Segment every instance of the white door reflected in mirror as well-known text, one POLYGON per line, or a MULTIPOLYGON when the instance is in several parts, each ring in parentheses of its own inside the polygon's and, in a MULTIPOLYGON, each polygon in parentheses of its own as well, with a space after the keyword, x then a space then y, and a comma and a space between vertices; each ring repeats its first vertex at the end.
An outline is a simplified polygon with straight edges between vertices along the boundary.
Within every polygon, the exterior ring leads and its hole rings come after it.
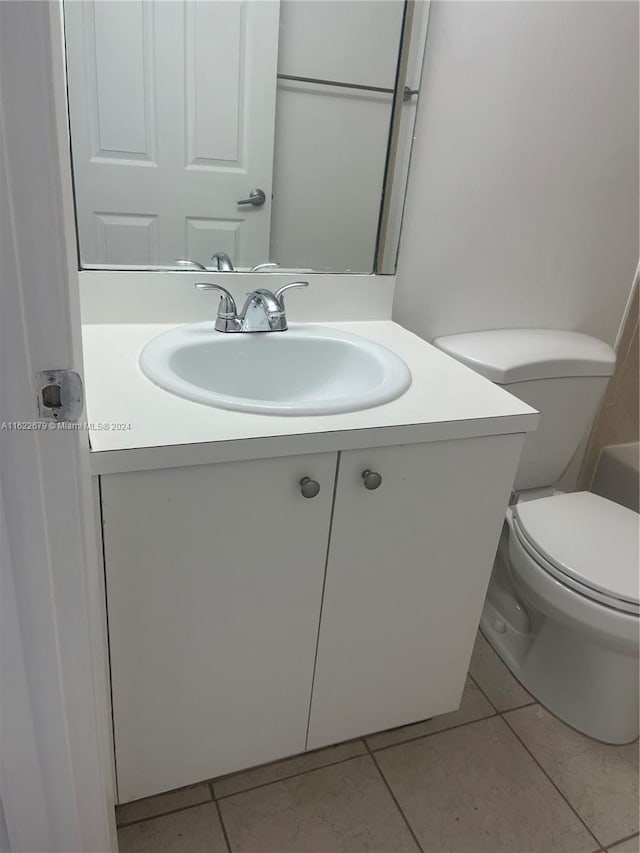
POLYGON ((249 4, 237 2, 119 2, 74 0, 65 4, 65 16, 70 109, 80 242, 83 258, 90 262, 134 264, 160 263, 188 257, 206 263, 215 251, 223 251, 251 266, 268 258, 269 247, 279 10, 278 4, 269 0, 249 4), (239 204, 254 188, 261 188, 265 201, 261 206, 239 204))
POLYGON ((394 99, 394 92, 418 89, 428 8, 427 0, 156 0, 64 0, 65 36, 72 155, 81 264, 86 267, 175 267, 178 259, 190 259, 210 269, 212 256, 223 251, 240 271, 268 261, 289 269, 359 272, 393 272, 417 95, 394 99))

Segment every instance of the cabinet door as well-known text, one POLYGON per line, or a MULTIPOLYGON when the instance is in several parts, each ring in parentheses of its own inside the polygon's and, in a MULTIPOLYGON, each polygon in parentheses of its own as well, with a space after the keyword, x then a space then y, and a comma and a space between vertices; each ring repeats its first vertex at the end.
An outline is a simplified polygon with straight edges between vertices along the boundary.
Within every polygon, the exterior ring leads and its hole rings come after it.
POLYGON ((302 751, 305 744, 337 454, 317 455, 107 475, 101 480, 117 774, 120 803, 302 751), (298 481, 306 475, 320 482, 320 493, 312 499, 302 497, 298 481))
POLYGON ((511 435, 342 452, 340 460, 311 711, 308 749, 441 714, 458 706, 500 531, 523 440, 521 435, 511 435), (380 487, 369 492, 364 486, 362 472, 368 468, 383 475, 380 487))

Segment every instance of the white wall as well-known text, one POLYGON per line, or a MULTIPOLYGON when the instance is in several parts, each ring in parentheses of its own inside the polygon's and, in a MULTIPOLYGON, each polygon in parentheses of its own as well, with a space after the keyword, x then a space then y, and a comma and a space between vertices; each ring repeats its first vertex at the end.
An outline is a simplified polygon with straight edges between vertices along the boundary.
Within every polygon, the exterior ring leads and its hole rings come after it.
POLYGON ((394 319, 425 338, 472 329, 537 326, 580 330, 614 343, 638 260, 638 3, 623 2, 432 2, 431 10, 399 262, 394 319))
POLYGON ((9 840, 4 813, 1 800, 0 802, 0 853, 10 853, 11 850, 9 840))
MULTIPOLYGON (((319 270, 370 272, 373 268, 392 105, 392 95, 279 80, 277 92, 270 259, 286 266, 319 270)), ((403 3, 397 0, 281 0, 278 73, 388 88, 394 87, 402 23, 403 3)))
POLYGON ((403 11, 403 0, 280 0, 280 28, 278 69, 280 73, 381 87, 392 87, 395 79, 403 11))

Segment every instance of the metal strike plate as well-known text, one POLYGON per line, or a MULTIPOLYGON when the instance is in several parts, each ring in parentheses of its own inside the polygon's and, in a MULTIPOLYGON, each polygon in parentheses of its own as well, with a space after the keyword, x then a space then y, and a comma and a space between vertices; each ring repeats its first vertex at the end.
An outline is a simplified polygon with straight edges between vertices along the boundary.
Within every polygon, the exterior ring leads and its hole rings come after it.
POLYGON ((39 416, 41 420, 63 423, 75 423, 82 415, 84 398, 82 379, 78 373, 72 370, 50 369, 36 373, 37 400, 39 416))

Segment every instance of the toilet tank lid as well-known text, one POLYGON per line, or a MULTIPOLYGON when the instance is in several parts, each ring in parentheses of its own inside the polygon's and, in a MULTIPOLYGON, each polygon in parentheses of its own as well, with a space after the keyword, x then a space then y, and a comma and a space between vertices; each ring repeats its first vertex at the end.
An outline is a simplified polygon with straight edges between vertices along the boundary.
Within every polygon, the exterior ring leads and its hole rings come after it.
POLYGON ((521 329, 502 329, 464 333, 439 337, 432 342, 435 346, 497 384, 504 384, 537 379, 589 376, 608 376, 613 373, 615 365, 615 352, 609 345, 596 338, 577 332, 558 330, 525 328, 521 329))

